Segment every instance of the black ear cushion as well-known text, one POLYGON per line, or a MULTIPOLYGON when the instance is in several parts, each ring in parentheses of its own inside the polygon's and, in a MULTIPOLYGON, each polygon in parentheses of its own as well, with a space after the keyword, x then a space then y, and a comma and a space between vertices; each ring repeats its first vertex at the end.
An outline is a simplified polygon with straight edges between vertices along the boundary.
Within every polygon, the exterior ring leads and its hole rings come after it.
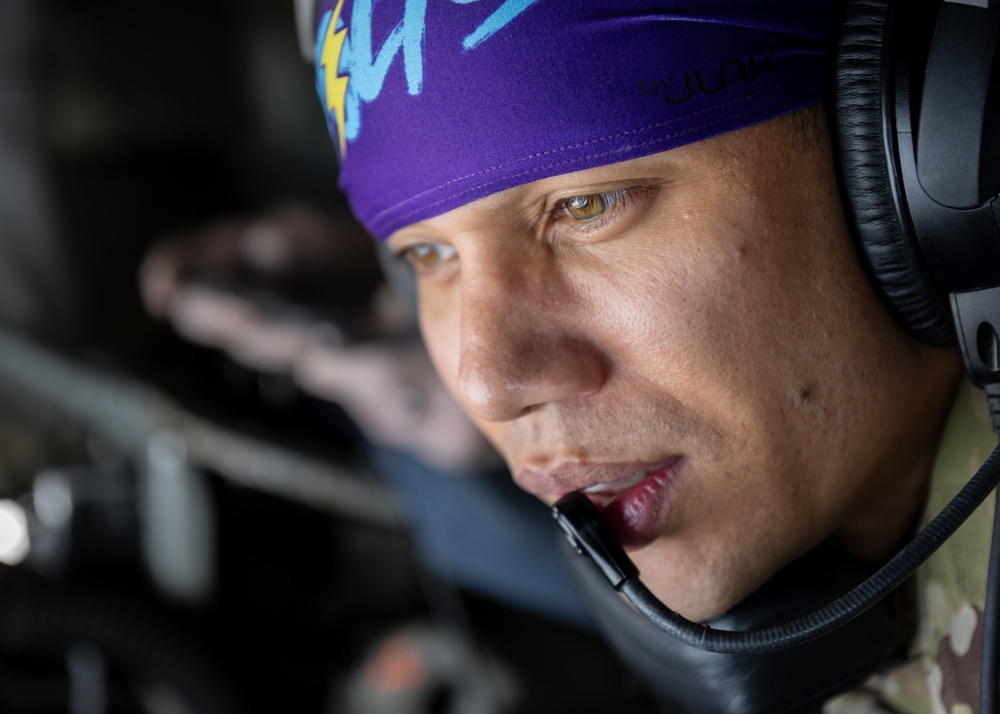
MULTIPOLYGON (((893 315, 912 334, 931 344, 944 345, 954 342, 952 322, 922 262, 918 243, 905 229, 897 213, 888 172, 889 168, 883 141, 882 50, 889 0, 848 0, 844 6, 835 58, 832 97, 834 140, 841 172, 841 187, 848 219, 854 230, 859 249, 871 276, 893 315)), ((913 0, 900 0, 902 6, 913 0)))

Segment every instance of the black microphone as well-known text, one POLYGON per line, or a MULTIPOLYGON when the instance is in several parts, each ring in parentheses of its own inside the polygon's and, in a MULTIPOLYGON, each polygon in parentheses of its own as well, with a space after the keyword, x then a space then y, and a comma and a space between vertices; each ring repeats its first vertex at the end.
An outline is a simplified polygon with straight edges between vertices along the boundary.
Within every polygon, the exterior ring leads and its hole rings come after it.
POLYGON ((719 630, 688 620, 663 604, 641 582, 638 569, 614 538, 599 511, 583 493, 573 492, 560 499, 553 507, 553 514, 574 547, 594 561, 614 588, 626 595, 636 608, 662 630, 691 646, 717 653, 736 654, 758 654, 772 652, 804 643, 842 626, 873 606, 904 581, 957 530, 1000 482, 1000 446, 998 446, 978 471, 946 507, 907 545, 875 573, 849 592, 822 608, 785 624, 741 632, 719 630))

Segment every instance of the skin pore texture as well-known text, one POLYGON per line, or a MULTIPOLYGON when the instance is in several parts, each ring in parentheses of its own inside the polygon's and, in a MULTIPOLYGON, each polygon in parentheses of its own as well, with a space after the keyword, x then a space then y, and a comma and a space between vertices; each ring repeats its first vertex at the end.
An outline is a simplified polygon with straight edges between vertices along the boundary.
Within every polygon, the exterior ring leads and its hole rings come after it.
POLYGON ((647 157, 546 179, 498 193, 396 232, 389 245, 414 263, 418 274, 421 325, 433 361, 449 389, 507 462, 519 485, 550 504, 569 491, 589 488, 656 596, 688 618, 706 620, 741 601, 788 563, 833 536, 858 558, 878 562, 892 554, 920 512, 939 438, 962 367, 956 351, 925 346, 905 334, 887 315, 864 274, 846 230, 826 133, 804 139, 801 113, 647 157))

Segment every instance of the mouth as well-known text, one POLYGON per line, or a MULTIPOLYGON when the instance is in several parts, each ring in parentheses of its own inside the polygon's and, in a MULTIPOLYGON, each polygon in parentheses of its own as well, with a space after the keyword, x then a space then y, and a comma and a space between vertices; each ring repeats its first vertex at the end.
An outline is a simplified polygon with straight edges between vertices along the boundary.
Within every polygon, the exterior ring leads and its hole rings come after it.
POLYGON ((589 468, 582 465, 573 466, 570 470, 576 474, 550 474, 550 478, 556 478, 564 484, 581 484, 573 488, 560 490, 562 495, 573 490, 580 490, 599 508, 619 543, 627 549, 638 549, 654 541, 662 532, 668 521, 677 497, 678 484, 683 458, 676 457, 663 462, 626 467, 596 466, 589 468), (593 481, 596 475, 601 481, 593 481))
POLYGON ((640 483, 652 473, 653 469, 646 469, 637 472, 631 476, 616 481, 600 482, 581 489, 599 509, 603 509, 627 491, 640 483))

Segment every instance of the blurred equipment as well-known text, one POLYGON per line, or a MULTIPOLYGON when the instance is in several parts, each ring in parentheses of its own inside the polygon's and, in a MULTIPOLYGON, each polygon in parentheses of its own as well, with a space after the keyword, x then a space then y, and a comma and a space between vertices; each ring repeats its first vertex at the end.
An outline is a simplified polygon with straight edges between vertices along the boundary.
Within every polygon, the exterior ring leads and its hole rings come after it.
POLYGON ((414 589, 407 584, 406 545, 392 497, 366 474, 211 424, 136 379, 99 369, 0 329, 0 427, 0 446, 11 445, 0 468, 0 604, 0 712, 212 714, 272 711, 277 702, 310 703, 319 712, 334 671, 348 668, 366 639, 366 620, 351 628, 344 621, 368 610, 390 618, 399 607, 412 614, 414 589), (359 558, 372 558, 397 571, 382 577, 363 576, 341 581, 335 573, 359 558), (319 527, 330 539, 300 550, 312 563, 305 570, 288 544, 319 527), (342 562, 315 562, 316 555, 338 548, 342 562), (269 679, 242 681, 244 671, 265 671, 269 679), (293 696, 284 692, 299 678, 311 683, 293 696), (272 657, 287 658, 287 672, 273 669, 272 657), (300 613, 282 612, 291 599, 300 599, 300 613), (282 513, 300 503, 311 516, 282 513), (365 591, 374 585, 387 591, 374 599, 365 591), (260 594, 241 590, 256 579, 260 594), (238 533, 251 526, 259 542, 238 533), (285 563, 268 556, 271 549, 283 554, 285 563), (253 569, 252 580, 233 554, 253 569), (326 589, 339 581, 339 593, 326 589), (253 520, 254 510, 267 518, 253 520))
POLYGON ((73 362, 0 328, 0 382, 11 396, 18 393, 82 423, 130 455, 133 462, 156 473, 169 473, 180 460, 193 467, 207 468, 239 484, 340 515, 383 526, 399 525, 396 509, 388 492, 373 481, 363 481, 350 471, 242 435, 194 415, 150 387, 123 376, 103 372, 73 362))

